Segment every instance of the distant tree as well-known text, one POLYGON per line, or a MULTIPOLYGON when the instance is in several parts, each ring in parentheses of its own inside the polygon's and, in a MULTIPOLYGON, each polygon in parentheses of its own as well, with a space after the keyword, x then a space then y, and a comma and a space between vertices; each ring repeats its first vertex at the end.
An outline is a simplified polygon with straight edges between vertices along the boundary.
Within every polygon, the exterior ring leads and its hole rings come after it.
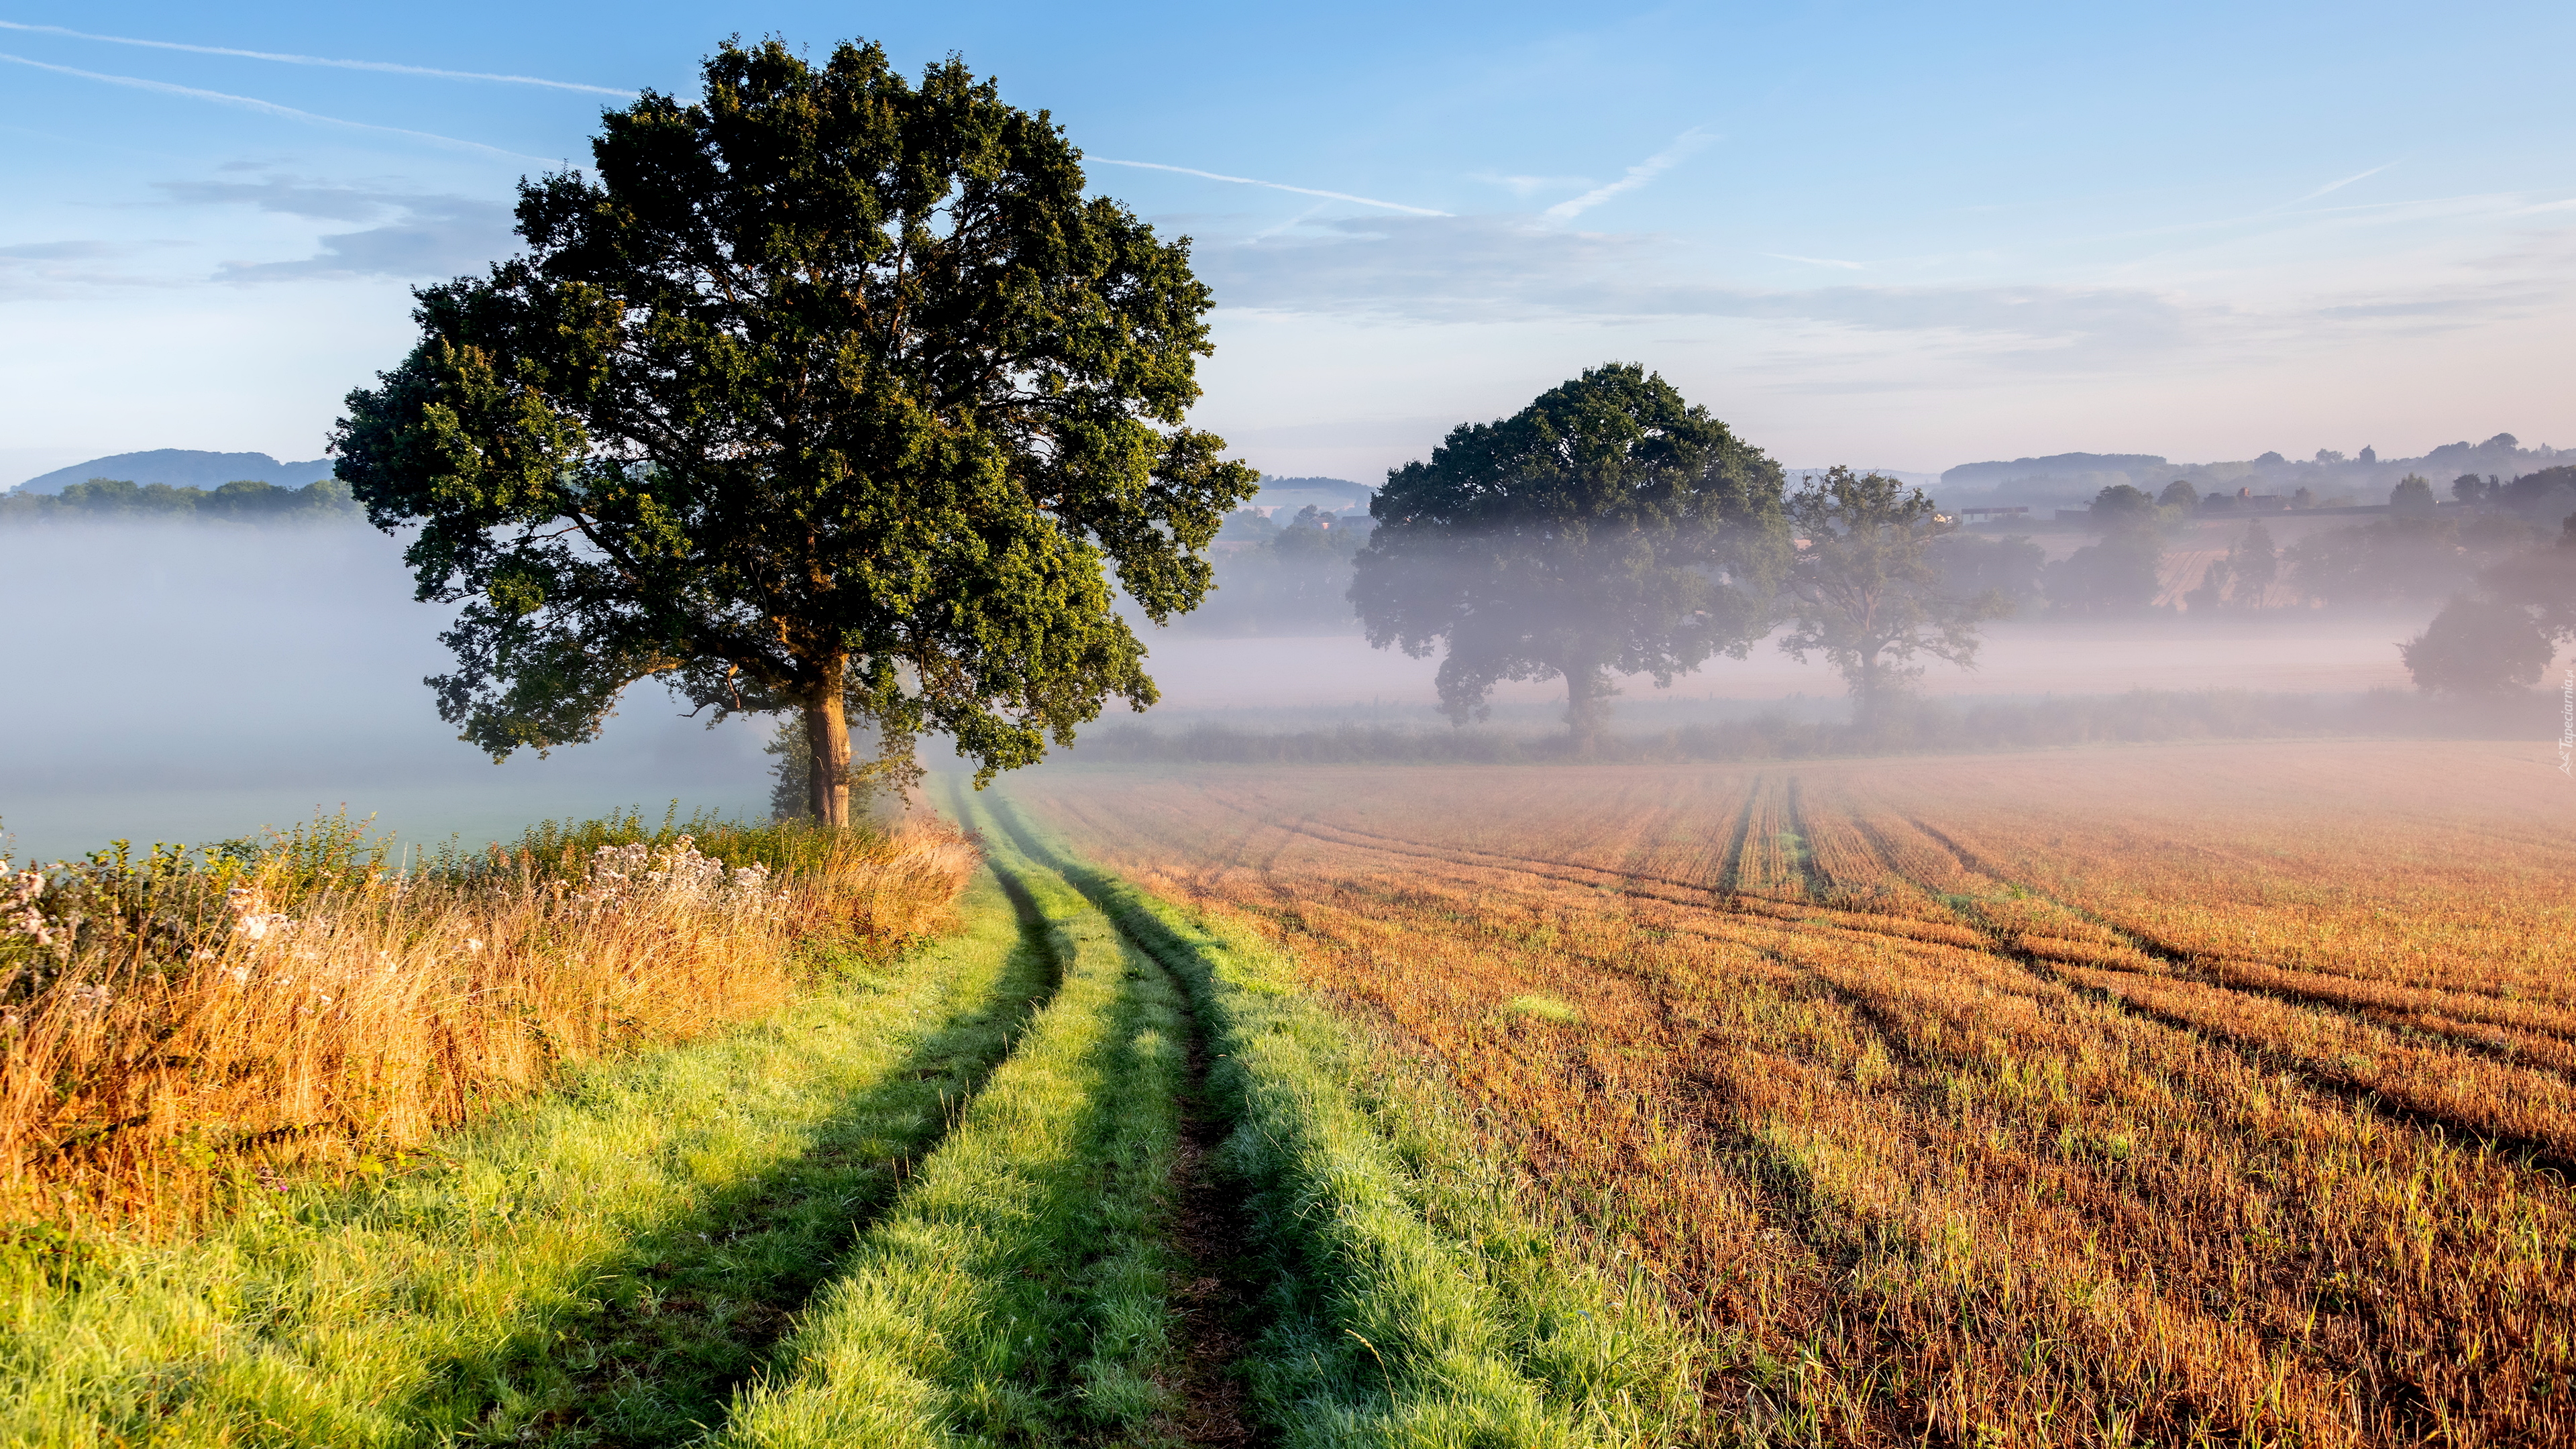
POLYGON ((1991 593, 2000 594, 2015 612, 2042 597, 2041 580, 2046 561, 2045 550, 2025 536, 1987 539, 1962 532, 1944 532, 1930 541, 1925 556, 1939 574, 1942 594, 1955 598, 1969 598, 1991 593))
POLYGON ((2553 544, 2513 551, 2487 567, 2480 575, 2480 583, 2490 596, 2524 610, 2546 637, 2559 642, 2576 641, 2576 515, 2570 515, 2553 544))
POLYGON ((1228 514, 1216 538, 1221 542, 1267 543, 1280 533, 1280 526, 1266 514, 1256 509, 1246 508, 1228 514))
POLYGON ((1341 525, 1335 516, 1311 506, 1302 508, 1268 545, 1274 572, 1272 607, 1290 619, 1346 627, 1353 616, 1347 595, 1363 534, 1357 529, 1341 525))
POLYGON ((282 524, 357 520, 363 516, 344 484, 329 479, 299 488, 286 488, 255 480, 232 481, 213 489, 95 478, 66 486, 59 495, 11 494, 0 498, 0 520, 28 522, 47 520, 185 521, 239 524, 282 524))
POLYGON ((2430 514, 2436 511, 2436 502, 2429 481, 2410 472, 2394 486, 2389 497, 2392 513, 2418 515, 2430 514))
POLYGON ((2156 504, 2176 517, 2190 514, 2198 505, 2201 497, 2198 492, 2187 480, 2177 479, 2167 485, 2157 497, 2156 504))
POLYGON ((2364 446, 2357 456, 2357 461, 2363 464, 2375 464, 2378 460, 2374 447, 2364 446))
POLYGON ((2313 461, 2321 465, 2336 464, 2345 462, 2345 456, 2341 452, 2321 448, 2315 453, 2313 461))
POLYGON ((1636 365, 1610 363, 1551 390, 1509 419, 1457 427, 1429 459, 1395 469, 1369 508, 1377 529, 1358 555, 1350 595, 1372 644, 1423 657, 1446 645, 1437 681, 1443 707, 1456 721, 1484 717, 1491 689, 1500 680, 1564 680, 1570 738, 1588 749, 1606 722, 1615 673, 1649 673, 1660 686, 1723 653, 1740 658, 1769 627, 1771 590, 1786 546, 1779 467, 1661 379, 1636 365))
POLYGON ((2308 508, 2317 505, 2317 496, 2310 487, 2303 485, 2294 492, 2291 500, 2293 507, 2308 508))
POLYGON ((2455 499, 2464 504, 2476 503, 2482 500, 2488 487, 2486 481, 2476 474, 2463 474, 2456 478, 2451 486, 2455 499))
POLYGON ((1819 652, 1843 674, 1852 692, 1857 723, 1872 730, 1883 724, 1889 697, 1923 672, 1918 654, 1973 668, 1980 623, 2010 613, 2013 604, 1999 588, 1964 597, 1948 592, 1931 548, 1950 530, 1927 495, 1889 478, 1836 467, 1788 496, 1786 507, 1791 526, 1804 543, 1789 567, 1787 598, 1795 623, 1782 640, 1783 649, 1801 661, 1819 652))
POLYGON ((1211 300, 1186 251, 1088 187, 1078 152, 1046 116, 1012 109, 953 56, 910 86, 877 47, 844 43, 819 68, 776 42, 723 46, 704 64, 701 102, 651 92, 603 118, 594 181, 569 171, 522 183, 517 218, 527 255, 418 294, 419 345, 378 387, 354 392, 334 440, 339 470, 381 528, 421 525, 407 553, 424 600, 463 605, 447 641, 459 667, 434 681, 442 715, 495 757, 593 739, 627 685, 651 677, 715 715, 799 711, 809 735, 811 812, 828 825, 848 820, 851 713, 873 724, 885 774, 905 774, 919 733, 945 731, 983 775, 1033 762, 1115 695, 1140 708, 1157 698, 1139 642, 1116 612, 1108 571, 1156 622, 1195 607, 1209 583, 1204 550, 1255 475, 1218 457, 1219 439, 1183 427, 1211 300))
POLYGON ((2107 616, 2140 612, 2153 606, 2163 587, 2161 578, 2162 546, 2153 527, 2133 526, 2115 530, 2100 542, 2079 549, 2068 558, 2050 563, 2044 573, 2044 586, 2054 612, 2077 616, 2107 616))
POLYGON ((2560 465, 2515 478, 2493 492, 2491 499, 2527 519, 2553 526, 2576 506, 2576 465, 2560 465))
POLYGON ((2279 573, 2279 554, 2269 533, 2260 520, 2249 521, 2244 534, 2232 548, 2227 562, 2233 581, 2232 600, 2241 605, 2261 609, 2279 573))
POLYGON ((2290 581, 2304 597, 2332 607, 2440 599, 2468 584, 2475 564, 2463 547, 2453 519, 2393 513, 2363 525, 2317 531, 2297 540, 2281 554, 2290 581))
POLYGON ((2092 526, 2105 531, 2114 531, 2140 524, 2153 523, 2157 517, 2157 499, 2142 490, 2128 484, 2116 484, 2102 488, 2087 508, 2092 526))
POLYGON ((2230 560, 2222 558, 2211 562, 2205 569, 2200 584, 2183 595, 2182 601, 2187 611, 2194 614, 2214 613, 2226 600, 2232 569, 2230 560))
POLYGON ((2554 654, 2551 640, 2525 609, 2507 600, 2456 595, 2421 633, 2399 645, 2403 660, 2419 690, 2467 695, 2495 695, 2529 687, 2537 681, 2554 654))
POLYGON ((2282 465, 2287 461, 2282 454, 2277 451, 2266 451, 2253 461, 2259 466, 2269 466, 2282 465))

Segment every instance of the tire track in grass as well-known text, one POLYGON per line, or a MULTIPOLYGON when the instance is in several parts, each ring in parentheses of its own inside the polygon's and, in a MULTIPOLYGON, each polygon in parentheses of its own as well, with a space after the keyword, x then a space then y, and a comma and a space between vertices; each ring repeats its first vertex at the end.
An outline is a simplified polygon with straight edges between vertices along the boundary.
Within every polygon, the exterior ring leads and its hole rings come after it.
MULTIPOLYGON (((2204 980, 2194 960, 2109 924, 2094 923, 2165 970, 2139 971, 2106 962, 2071 962, 2036 950, 1974 901, 1953 908, 1991 942, 1989 949, 2041 978, 2225 1048, 2259 1070, 2287 1070, 2308 1089, 2416 1131, 2458 1136, 2519 1161, 2529 1170, 2576 1178, 2576 1145, 2557 1133, 2518 1128, 2505 1118, 2532 1108, 2534 1098, 2545 1095, 2562 1104, 2569 1095, 2567 1079, 2553 1071, 2524 1069, 2448 1037, 2434 1037, 2437 1046, 2495 1070, 2530 1074, 2521 1091, 2501 1096, 2493 1111, 2452 1098, 2459 1084, 2446 1080, 2421 1083, 2393 1079, 2380 1060, 2384 1052, 2402 1059, 2412 1046, 2387 1028, 2329 1004, 2204 980), (2296 1018, 2309 1018, 2322 1030, 2341 1024, 2344 1052, 2336 1059, 2220 1019, 2263 1004, 2296 1018)), ((1976 872, 2089 922, 2087 913, 2009 880, 1937 828, 1917 819, 1912 824, 1976 872)))
MULTIPOLYGON (((1173 1253, 1167 1237, 1169 1183, 1178 1151, 1188 1025, 1179 991, 1154 959, 1131 948, 1067 886, 1027 866, 1005 842, 987 833, 987 864, 1028 905, 1030 939, 1057 960, 1063 983, 950 1133, 817 1296, 768 1378, 744 1389, 715 1444, 729 1446, 940 1446, 965 1443, 1156 1443, 1172 1437, 1160 1424, 1172 1409, 1173 1253)), ((972 822, 980 812, 961 799, 958 814, 972 822)))
MULTIPOLYGON (((1917 819, 1912 826, 1955 856, 1964 867, 2067 913, 2177 976, 2246 995, 2338 1014, 2386 1028, 2438 1037, 2455 1048, 2497 1062, 2576 1076, 2576 1027, 2520 1004, 2472 992, 2419 987, 2292 968, 2257 959, 2235 958, 2187 949, 2009 876, 1989 860, 1951 836, 1917 819)), ((2130 968, 2115 959, 2083 963, 2118 970, 2130 968)))
POLYGON ((666 1445, 698 1435, 852 1233, 883 1206, 1053 983, 1024 953, 1004 902, 987 886, 968 899, 964 932, 892 964, 842 962, 778 1015, 696 1043, 592 1065, 522 1107, 445 1138, 375 1186, 294 1188, 185 1243, 97 1244, 78 1283, 39 1293, 10 1281, 13 1352, 0 1360, 9 1441, 34 1444, 275 1442, 423 1446, 467 1440, 666 1445))
MULTIPOLYGON (((1257 1265, 1247 1252, 1254 1239, 1241 1195, 1219 1178, 1218 1161, 1229 1124, 1209 1089, 1207 1036, 1195 1010, 1185 1000, 1180 1006, 1186 1030, 1185 1073, 1179 1091, 1179 1131, 1172 1162, 1167 1230, 1175 1256, 1174 1318, 1178 1341, 1164 1368, 1175 1397, 1157 1427, 1168 1437, 1183 1444, 1233 1446, 1273 1442, 1248 1416, 1242 1358, 1254 1326, 1258 1299, 1257 1265)), ((1000 827, 1030 867, 1052 865, 1051 854, 1014 810, 1005 808, 977 812, 1000 827)))
POLYGON ((1475 1176, 1465 1149, 1412 1110, 1363 1108, 1376 1068, 1340 1022, 1302 992, 1285 960, 1081 863, 1002 805, 1012 834, 1136 944, 1188 982, 1225 1065, 1216 1080, 1236 1120, 1225 1154, 1274 1280, 1265 1297, 1270 1319, 1250 1355, 1252 1399, 1263 1420, 1291 1449, 1358 1449, 1362 1446, 1559 1446, 1670 1442, 1700 1412, 1689 1350, 1636 1281, 1613 1288, 1505 1205, 1507 1192, 1475 1176))
MULTIPOLYGON (((737 1389, 762 1369, 795 1316, 871 1219, 884 1211, 917 1162, 934 1152, 1027 1024, 1061 983, 1059 962, 1024 939, 1014 992, 953 1022, 891 1075, 883 1089, 835 1118, 826 1145, 782 1172, 730 1194, 705 1215, 707 1229, 659 1233, 638 1242, 636 1256, 659 1255, 634 1277, 635 1292, 613 1297, 590 1332, 567 1339, 563 1351, 584 1365, 567 1401, 536 1417, 520 1437, 531 1442, 608 1443, 638 1448, 694 1442, 720 1416, 737 1389), (900 1112, 925 1125, 904 1141, 866 1134, 900 1112), (880 1159, 873 1149, 900 1149, 880 1159)), ((999 882, 1025 938, 1035 909, 1010 880, 999 882)))

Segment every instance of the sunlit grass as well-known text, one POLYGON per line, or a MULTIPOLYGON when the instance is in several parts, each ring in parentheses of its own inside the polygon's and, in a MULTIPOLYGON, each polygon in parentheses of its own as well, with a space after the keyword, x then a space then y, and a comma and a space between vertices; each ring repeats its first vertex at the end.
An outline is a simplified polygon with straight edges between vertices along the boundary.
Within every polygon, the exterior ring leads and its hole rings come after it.
POLYGON ((697 822, 704 839, 630 819, 539 827, 518 848, 432 859, 404 872, 389 845, 339 820, 200 852, 112 850, 76 866, 23 870, 11 880, 0 925, 0 1220, 77 1224, 179 1223, 268 1190, 281 1172, 380 1172, 394 1154, 544 1084, 552 1070, 639 1043, 678 1041, 777 1009, 797 987, 800 941, 880 954, 937 926, 972 863, 954 840, 697 822))
POLYGON ((10 1347, 0 1364, 8 1442, 51 1445, 289 1443, 425 1445, 471 1440, 679 1443, 716 1417, 815 1283, 828 1276, 853 1223, 880 1209, 1010 1040, 1048 977, 989 885, 967 903, 963 935, 890 964, 852 955, 821 963, 794 1000, 760 1020, 686 1045, 565 1069, 548 1094, 352 1182, 287 1184, 190 1236, 95 1235, 62 1245, 24 1237, 0 1261, 10 1347))

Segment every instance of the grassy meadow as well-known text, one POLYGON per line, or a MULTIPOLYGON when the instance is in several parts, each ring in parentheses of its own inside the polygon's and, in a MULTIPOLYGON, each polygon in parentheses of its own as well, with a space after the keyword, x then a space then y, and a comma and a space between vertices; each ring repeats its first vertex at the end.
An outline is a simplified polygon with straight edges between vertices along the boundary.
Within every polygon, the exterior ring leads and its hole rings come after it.
POLYGON ((56 872, 18 908, 4 1063, 12 1178, 0 1266, 0 1444, 1223 1445, 1485 1449, 1506 1446, 2561 1443, 2572 1433, 2576 1019, 2562 891, 2576 848, 2516 746, 2311 742, 1784 765, 1054 770, 942 799, 957 825, 888 836, 623 819, 542 827, 513 848, 401 870, 344 827, 56 872))
POLYGON ((958 795, 976 838, 596 822, 540 828, 515 848, 399 873, 361 836, 332 823, 252 847, 100 858, 29 893, 48 938, 24 930, 5 1059, 17 1156, 0 1275, 0 1442, 12 1444, 1565 1444, 1679 1442, 1703 1428, 1678 1322, 1624 1270, 1522 1214, 1433 1079, 1300 989, 1289 957, 1093 869, 1002 803, 958 795))

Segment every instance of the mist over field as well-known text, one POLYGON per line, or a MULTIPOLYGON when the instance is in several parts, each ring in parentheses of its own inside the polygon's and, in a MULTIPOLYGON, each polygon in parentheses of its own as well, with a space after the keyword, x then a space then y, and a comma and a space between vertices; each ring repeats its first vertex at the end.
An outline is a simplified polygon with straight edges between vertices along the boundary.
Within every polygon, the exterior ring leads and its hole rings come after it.
POLYGON ((532 819, 642 805, 656 819, 675 795, 690 809, 767 810, 765 730, 742 720, 709 732, 649 688, 632 692, 600 741, 540 759, 526 752, 497 767, 441 723, 421 679, 453 664, 436 638, 445 611, 415 602, 398 541, 354 525, 258 528, 120 523, 0 529, 0 570, 11 604, 5 654, 12 683, 6 750, 0 752, 0 854, 51 859, 94 850, 113 837, 193 843, 290 825, 341 805, 416 843, 513 837, 532 819))
MULTIPOLYGON (((739 719, 710 731, 649 684, 631 689, 600 741, 496 766, 439 722, 423 678, 453 664, 437 637, 445 611, 414 602, 397 540, 349 523, 263 528, 123 521, 0 529, 0 573, 14 585, 8 660, 23 686, 0 767, 0 823, 9 856, 53 858, 94 850, 110 839, 196 841, 230 837, 345 807, 412 842, 506 838, 531 818, 632 807, 765 813, 769 798, 768 722, 739 719)), ((2372 691, 2412 691, 2396 643, 2422 628, 2434 606, 2415 602, 2347 612, 2292 608, 2200 618, 2163 612, 2114 620, 2008 619, 1989 626, 1974 670, 1932 665, 1919 692, 1943 707, 2158 691, 2230 690, 2348 702, 2372 691)), ((1083 737, 1140 725, 1166 735, 1206 725, 1251 732, 1365 726, 1447 736, 1433 683, 1440 659, 1370 647, 1335 596, 1259 635, 1135 622, 1163 701, 1141 716, 1113 704, 1083 737)), ((1839 722, 1847 713, 1843 682, 1821 659, 1798 663, 1773 638, 1659 689, 1645 676, 1619 678, 1611 729, 1644 733, 1763 716, 1839 722)), ((1530 740, 1561 730, 1563 686, 1551 680, 1498 685, 1486 730, 1530 740)), ((2177 590, 2191 579, 2230 526, 2206 523, 2172 542, 2167 565, 2177 590)), ((2549 724, 2534 707, 2475 733, 2542 739, 2549 724)), ((2041 536, 2060 559, 2087 539, 2072 531, 2041 536)), ((2275 522, 2286 541, 2334 519, 2275 522)), ((1224 554, 1212 615, 1228 605, 1224 554)), ((924 756, 937 768, 950 758, 935 740, 924 756)))

